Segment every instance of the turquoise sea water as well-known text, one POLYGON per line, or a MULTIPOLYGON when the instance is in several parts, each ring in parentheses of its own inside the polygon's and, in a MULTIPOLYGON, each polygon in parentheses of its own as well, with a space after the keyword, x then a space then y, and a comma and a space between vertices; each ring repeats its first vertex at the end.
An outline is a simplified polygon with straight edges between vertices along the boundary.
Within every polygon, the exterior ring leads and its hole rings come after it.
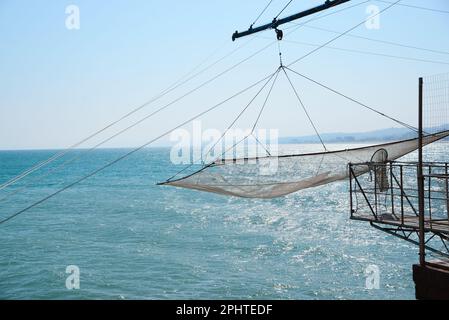
MULTIPOLYGON (((349 220, 348 181, 308 190, 273 200, 249 200, 154 185, 181 169, 169 162, 169 149, 155 148, 143 150, 111 168, 0 226, 0 298, 5 299, 414 299, 414 289, 411 268, 418 258, 416 247, 375 230, 363 223, 349 220), (380 290, 365 289, 365 269, 373 264, 380 268, 380 290), (80 290, 68 290, 65 286, 67 265, 77 265, 80 269, 80 290)), ((117 149, 93 151, 61 172, 54 173, 42 180, 31 177, 0 192, 0 197, 30 184, 25 190, 0 202, 0 218, 5 217, 126 152, 117 149)), ((1 151, 0 156, 0 181, 4 182, 34 164, 53 155, 56 151, 1 151)))

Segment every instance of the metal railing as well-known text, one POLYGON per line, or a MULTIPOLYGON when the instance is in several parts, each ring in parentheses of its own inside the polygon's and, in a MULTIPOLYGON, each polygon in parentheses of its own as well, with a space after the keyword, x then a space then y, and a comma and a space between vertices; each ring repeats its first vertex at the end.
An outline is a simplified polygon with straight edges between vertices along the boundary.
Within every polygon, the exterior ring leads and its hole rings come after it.
MULTIPOLYGON (((418 216, 418 201, 419 197, 417 176, 418 164, 410 162, 387 162, 385 163, 365 163, 349 164, 351 218, 360 218, 379 221, 383 221, 387 219, 399 221, 405 225, 407 218, 418 216)), ((425 200, 425 217, 427 222, 433 224, 443 220, 446 226, 449 221, 448 213, 449 207, 449 163, 423 163, 425 182, 424 196, 425 200)))
MULTIPOLYGON (((350 190, 350 199, 351 219, 355 220, 368 221, 376 228, 404 239, 415 244, 419 243, 412 237, 417 235, 419 228, 419 202, 418 179, 418 163, 410 162, 385 162, 383 163, 361 163, 349 164, 350 190)), ((424 215, 426 238, 426 248, 435 253, 449 257, 449 163, 431 162, 433 163, 423 163, 423 170, 425 181, 424 196, 425 206, 424 215), (438 240, 438 247, 434 246, 436 240, 438 240)))

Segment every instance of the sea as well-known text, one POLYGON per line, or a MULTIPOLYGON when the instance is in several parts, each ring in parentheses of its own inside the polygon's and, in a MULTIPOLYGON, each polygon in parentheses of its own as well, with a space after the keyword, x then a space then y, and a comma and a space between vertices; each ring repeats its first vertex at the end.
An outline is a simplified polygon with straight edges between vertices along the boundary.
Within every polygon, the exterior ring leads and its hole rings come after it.
MULTIPOLYGON (((349 182, 343 181, 269 200, 245 199, 157 185, 183 168, 170 162, 170 148, 148 148, 140 151, 86 180, 35 206, 0 225, 0 299, 310 299, 414 299, 414 284, 412 278, 412 265, 418 261, 418 247, 374 229, 364 222, 350 220, 349 182), (373 270, 377 270, 378 286, 369 285, 373 270)), ((0 191, 0 219, 7 218, 109 162, 127 153, 129 149, 103 149, 99 150, 74 150, 60 159, 0 191), (67 159, 75 155, 76 160, 66 164, 67 159)), ((60 152, 56 150, 0 151, 0 184, 60 152)), ((437 143, 432 150, 433 159, 440 160, 447 156, 447 146, 437 143)), ((304 145, 299 147, 303 153, 317 147, 304 145)), ((407 159, 417 158, 414 152, 407 159)))

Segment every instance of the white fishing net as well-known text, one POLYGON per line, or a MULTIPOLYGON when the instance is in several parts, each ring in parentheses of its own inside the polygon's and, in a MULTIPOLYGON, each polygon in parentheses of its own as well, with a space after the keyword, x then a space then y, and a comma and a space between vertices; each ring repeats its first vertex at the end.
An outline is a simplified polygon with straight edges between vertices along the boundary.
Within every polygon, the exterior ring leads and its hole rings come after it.
MULTIPOLYGON (((188 176, 175 180, 168 181, 161 184, 217 193, 225 195, 252 198, 273 198, 283 196, 303 189, 310 188, 345 179, 349 176, 348 163, 366 163, 366 166, 357 166, 356 176, 370 171, 369 163, 392 161, 418 149, 418 139, 412 139, 403 141, 376 145, 359 148, 328 152, 279 156, 269 156, 257 158, 229 159, 217 161, 188 176)), ((449 130, 432 135, 426 136, 423 141, 425 145, 449 136, 449 130)))

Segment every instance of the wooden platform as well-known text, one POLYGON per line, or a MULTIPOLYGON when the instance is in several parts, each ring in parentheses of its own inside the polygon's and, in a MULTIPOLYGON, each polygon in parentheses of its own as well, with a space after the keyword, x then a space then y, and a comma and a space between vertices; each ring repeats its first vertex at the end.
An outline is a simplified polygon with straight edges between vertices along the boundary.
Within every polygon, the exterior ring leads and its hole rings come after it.
MULTIPOLYGON (((416 216, 406 216, 402 219, 401 217, 396 218, 391 215, 384 215, 380 216, 376 219, 373 215, 355 215, 350 219, 356 220, 372 222, 379 224, 394 226, 404 227, 419 230, 419 218, 416 216)), ((449 220, 439 219, 431 219, 433 220, 425 219, 425 231, 444 233, 449 235, 449 220)))

